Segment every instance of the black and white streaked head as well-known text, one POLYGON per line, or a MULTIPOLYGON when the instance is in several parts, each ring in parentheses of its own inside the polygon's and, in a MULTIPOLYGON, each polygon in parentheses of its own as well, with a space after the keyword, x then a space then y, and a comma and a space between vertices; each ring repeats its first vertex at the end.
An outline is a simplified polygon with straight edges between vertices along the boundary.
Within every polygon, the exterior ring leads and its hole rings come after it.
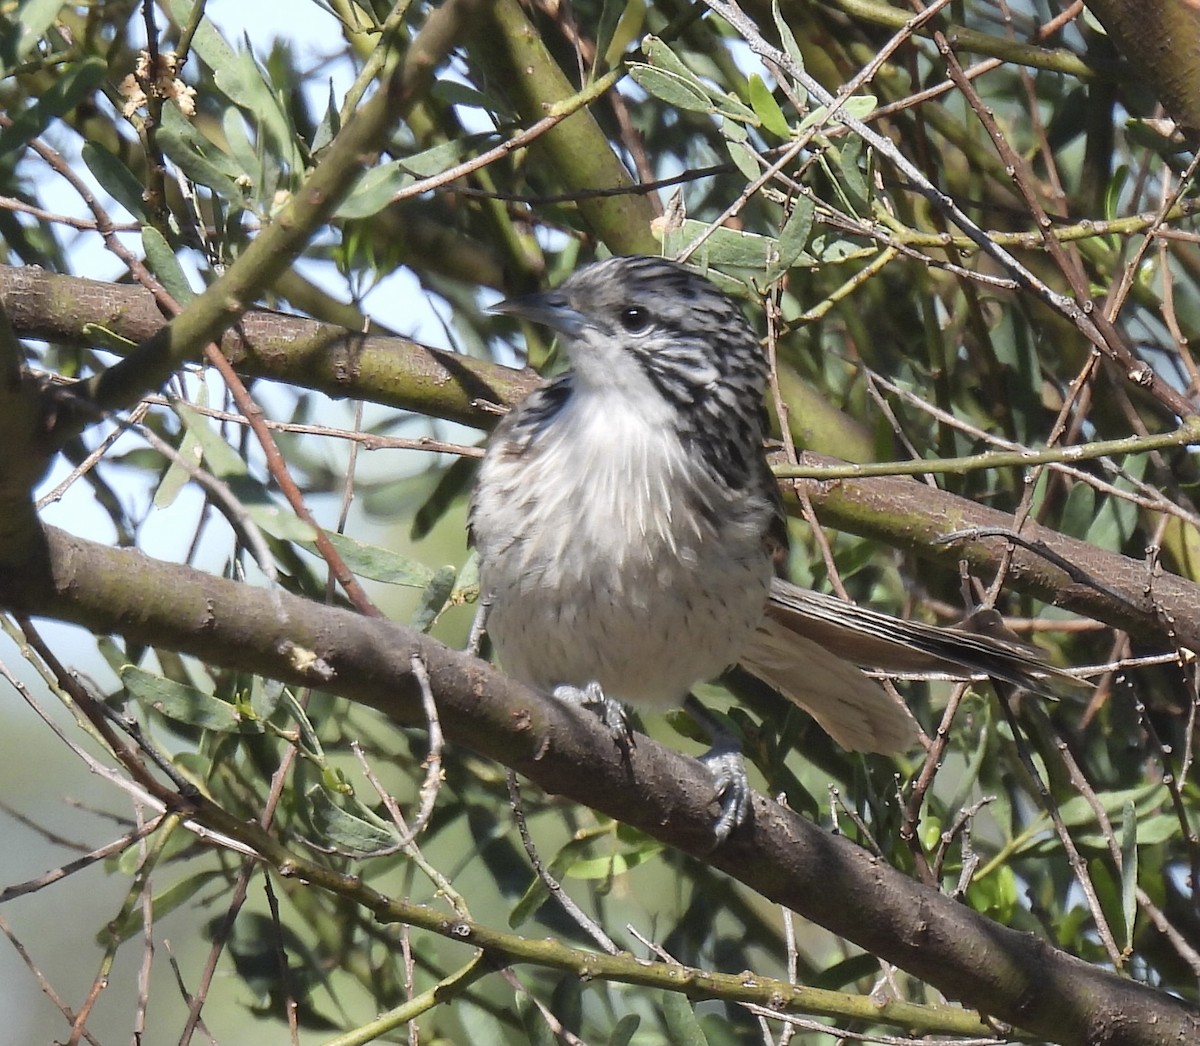
POLYGON ((683 441, 709 453, 716 470, 745 477, 758 471, 752 463, 760 457, 764 432, 764 399, 768 377, 767 361, 755 333, 736 303, 706 278, 676 262, 648 256, 620 256, 594 263, 574 273, 556 289, 502 302, 492 310, 526 318, 560 332, 569 359, 571 395, 620 396, 624 403, 674 429, 683 441))

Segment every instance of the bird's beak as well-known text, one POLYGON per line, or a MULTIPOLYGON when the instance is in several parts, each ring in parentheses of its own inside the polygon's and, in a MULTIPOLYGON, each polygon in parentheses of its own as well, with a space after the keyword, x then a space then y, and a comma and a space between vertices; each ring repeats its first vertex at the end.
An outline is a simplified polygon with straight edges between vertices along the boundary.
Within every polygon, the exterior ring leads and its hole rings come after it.
POLYGON ((547 291, 504 300, 490 307, 489 312, 510 315, 542 325, 564 334, 577 335, 586 324, 584 315, 569 305, 566 296, 557 291, 547 291))

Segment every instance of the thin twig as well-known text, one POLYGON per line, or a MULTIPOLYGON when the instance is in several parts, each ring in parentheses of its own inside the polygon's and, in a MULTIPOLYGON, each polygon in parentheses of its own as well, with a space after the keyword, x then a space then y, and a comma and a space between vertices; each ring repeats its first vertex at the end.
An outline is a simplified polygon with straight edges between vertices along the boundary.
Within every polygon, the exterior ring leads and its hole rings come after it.
POLYGON ((621 951, 598 923, 585 913, 563 889, 561 885, 549 872, 542 861, 528 829, 523 807, 518 780, 514 771, 506 769, 506 779, 510 800, 510 805, 524 848, 537 875, 551 896, 575 923, 604 951, 610 955, 617 955, 621 951))

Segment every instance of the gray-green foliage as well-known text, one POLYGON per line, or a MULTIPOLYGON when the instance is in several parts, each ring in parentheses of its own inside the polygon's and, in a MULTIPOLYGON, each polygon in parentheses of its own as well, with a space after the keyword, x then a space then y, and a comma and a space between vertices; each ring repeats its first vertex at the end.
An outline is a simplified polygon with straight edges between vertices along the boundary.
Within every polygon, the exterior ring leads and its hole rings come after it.
MULTIPOLYGON (((1094 352, 1077 326, 983 252, 841 117, 865 121, 1056 294, 1074 293, 1041 234, 1057 237, 1101 308, 1119 291, 1118 323, 1141 360, 1171 388, 1193 392, 1200 375, 1188 351, 1200 307, 1191 182, 1154 123, 1147 92, 1128 90, 1104 61, 1084 79, 1080 62, 1109 44, 1080 20, 1031 55, 1011 57, 1009 36, 1035 40, 1045 4, 1017 4, 1003 25, 983 0, 948 6, 942 16, 994 43, 997 67, 972 82, 1021 162, 1017 188, 976 112, 947 81, 946 63, 922 28, 834 105, 814 97, 803 72, 835 94, 874 59, 888 33, 831 3, 749 7, 757 31, 791 60, 791 71, 761 65, 737 30, 687 4, 583 3, 554 19, 508 1, 470 11, 464 42, 286 277, 258 303, 357 329, 351 300, 404 270, 418 280, 411 300, 366 299, 401 334, 443 302, 444 340, 466 354, 507 362, 524 348, 512 326, 483 314, 481 289, 520 292, 630 242, 682 253, 747 302, 773 354, 790 434, 802 448, 847 458, 926 459, 1128 436, 1172 428, 1170 405, 1094 352), (615 69, 615 83, 572 120, 586 148, 496 149, 569 98, 535 96, 549 70, 582 91, 615 69), (617 155, 656 192, 606 198, 595 159, 617 155), (622 242, 582 203, 598 197, 624 206, 622 242), (1051 215, 1039 230, 1028 196, 1051 215)), ((1192 761, 1197 697, 1190 670, 1130 663, 1051 708, 1018 704, 1010 719, 987 688, 971 688, 937 736, 952 688, 941 681, 900 684, 935 746, 891 760, 844 754, 801 716, 752 693, 732 713, 766 790, 994 920, 1041 935, 1059 948, 1196 1002, 1194 887, 1200 867, 1200 816, 1192 761)), ((97 230, 74 232, 56 218, 68 168, 91 172, 110 216, 142 234, 126 242, 183 306, 272 221, 393 62, 404 62, 430 10, 338 5, 320 8, 330 57, 362 77, 345 97, 289 45, 289 27, 252 47, 182 0, 154 9, 160 50, 170 51, 187 25, 196 113, 167 96, 120 115, 142 18, 123 3, 80 8, 30 0, 6 14, 0 43, 6 123, 0 135, 2 261, 110 281, 125 265, 97 255, 97 230), (34 160, 33 142, 53 142, 67 158, 59 169, 34 160), (45 209, 18 218, 17 197, 45 209)), ((51 633, 50 643, 191 787, 247 822, 275 803, 267 831, 315 862, 359 877, 372 888, 533 940, 551 935, 585 950, 596 944, 536 878, 513 825, 502 768, 454 746, 430 756, 428 730, 399 728, 364 708, 106 636, 91 650, 51 633), (366 767, 422 830, 412 850, 369 780, 366 767)), ((206 1005, 231 1037, 280 1040, 291 1000, 303 1042, 333 1041, 452 976, 469 951, 432 933, 377 924, 366 906, 271 872, 279 917, 258 886, 232 933, 218 929, 244 865, 232 851, 198 846, 184 824, 170 818, 107 866, 137 904, 98 895, 78 941, 100 936, 84 967, 90 979, 108 954, 200 924, 225 947, 206 1005)), ((478 588, 463 529, 470 433, 414 411, 369 405, 364 418, 304 383, 252 387, 321 526, 337 532, 340 498, 349 491, 360 506, 334 545, 388 615, 462 644, 478 588)), ((936 992, 876 962, 801 924, 790 961, 786 918, 733 880, 603 816, 524 788, 524 815, 547 870, 620 947, 656 960, 929 1004, 926 1032, 947 1032, 936 992)), ((170 461, 101 420, 66 449, 72 463, 103 447, 52 520, 71 529, 71 515, 214 573, 267 584, 244 539, 257 529, 281 586, 320 599, 345 597, 328 582, 313 527, 296 517, 218 380, 184 376, 144 419, 178 451, 170 461), (232 489, 242 513, 177 503, 197 467, 232 489)), ((751 1012, 532 963, 414 1006, 423 1041, 709 1043, 761 1041, 751 1012)), ((1195 465, 1189 453, 1141 454, 1037 471, 981 469, 940 477, 943 490, 1138 559, 1154 545, 1160 570, 1196 577, 1195 465)), ((884 503, 859 516, 834 505, 820 541, 792 504, 795 573, 822 587, 834 570, 854 597, 900 613, 948 619, 962 606, 959 576, 884 503)), ((1168 635, 1074 627, 1067 614, 1007 585, 998 601, 1059 665, 1079 665, 1171 650, 1168 635)), ((122 321, 95 294, 71 335, 30 343, 33 366, 68 378, 109 366, 122 321)), ((100 1039, 128 1033, 138 1001, 132 962, 108 986, 100 1039)), ((150 1038, 169 1042, 183 1024, 175 985, 155 981, 150 1038)), ((380 402, 417 402, 417 378, 403 371, 375 389, 380 402)), ((27 976, 24 1005, 61 1039, 68 1035, 27 976)), ((51 983, 77 975, 44 954, 27 924, 25 943, 51 983)), ((496 416, 473 390, 464 406, 485 430, 496 416)), ((193 950, 180 976, 196 992, 203 955, 193 950)), ((645 727, 671 744, 690 744, 656 718, 645 727)), ((33 873, 0 861, 1 888, 33 873)), ((117 833, 98 818, 87 833, 92 846, 117 833)), ((702 695, 727 710, 730 691, 712 686, 702 695)), ((119 790, 100 802, 129 818, 119 790)))

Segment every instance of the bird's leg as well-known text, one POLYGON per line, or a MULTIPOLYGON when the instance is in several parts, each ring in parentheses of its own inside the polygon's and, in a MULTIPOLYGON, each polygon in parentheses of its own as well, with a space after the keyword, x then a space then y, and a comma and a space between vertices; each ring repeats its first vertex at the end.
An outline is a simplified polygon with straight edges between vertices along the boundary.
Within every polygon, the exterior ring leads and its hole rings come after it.
POLYGON ((610 733, 616 743, 622 750, 626 751, 633 746, 633 731, 627 714, 621 703, 605 695, 599 683, 594 681, 581 688, 569 685, 558 685, 553 691, 553 697, 565 703, 593 709, 610 733))
POLYGON ((751 810, 752 793, 741 751, 740 739, 736 736, 693 695, 689 693, 682 706, 707 735, 712 747, 699 758, 712 776, 721 812, 713 826, 717 844, 723 843, 732 830, 745 822, 751 810))
POLYGON ((489 592, 480 596, 467 641, 466 652, 475 657, 480 656, 487 627, 487 623, 493 595, 489 592))

